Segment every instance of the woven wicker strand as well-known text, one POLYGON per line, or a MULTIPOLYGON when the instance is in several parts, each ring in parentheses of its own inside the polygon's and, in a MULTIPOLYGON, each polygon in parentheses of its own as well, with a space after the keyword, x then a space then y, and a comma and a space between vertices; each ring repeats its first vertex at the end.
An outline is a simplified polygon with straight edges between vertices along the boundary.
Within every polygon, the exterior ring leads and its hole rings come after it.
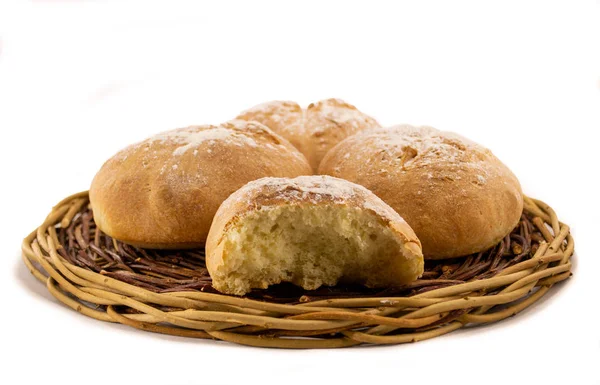
POLYGON ((103 321, 119 323, 141 330, 184 337, 221 340, 250 346, 280 348, 335 348, 366 344, 395 344, 419 341, 443 335, 468 325, 495 322, 517 314, 540 299, 553 285, 570 277, 574 242, 567 225, 559 221, 553 209, 541 201, 526 197, 521 226, 488 252, 466 257, 454 265, 431 265, 422 279, 412 284, 379 292, 353 288, 329 288, 320 291, 282 295, 277 290, 259 291, 243 298, 219 294, 212 287, 204 265, 203 250, 181 251, 171 255, 149 250, 135 249, 111 239, 94 227, 87 191, 65 198, 55 206, 42 225, 25 238, 22 247, 23 261, 34 276, 43 283, 54 297, 67 306, 87 316, 103 321))

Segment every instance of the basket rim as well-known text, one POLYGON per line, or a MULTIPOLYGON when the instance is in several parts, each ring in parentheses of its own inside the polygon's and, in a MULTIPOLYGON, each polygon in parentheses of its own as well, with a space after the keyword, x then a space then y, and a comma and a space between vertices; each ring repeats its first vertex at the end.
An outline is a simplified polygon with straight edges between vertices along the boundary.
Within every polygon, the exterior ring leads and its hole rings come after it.
POLYGON ((443 335, 471 324, 496 322, 516 314, 534 303, 547 293, 553 285, 570 277, 574 243, 568 226, 560 221, 552 208, 543 202, 526 196, 524 200, 524 211, 532 215, 534 224, 544 239, 532 257, 507 268, 491 278, 486 278, 431 290, 409 297, 399 296, 325 299, 295 304, 281 304, 220 294, 188 291, 156 293, 72 264, 56 251, 61 247, 56 234, 56 226, 66 228, 89 200, 88 190, 67 197, 55 205, 42 224, 29 234, 22 242, 22 259, 35 278, 44 283, 51 294, 60 302, 85 315, 99 320, 124 324, 138 329, 166 334, 197 338, 210 338, 252 346, 286 348, 332 348, 352 346, 360 344, 394 344, 419 341, 443 335))

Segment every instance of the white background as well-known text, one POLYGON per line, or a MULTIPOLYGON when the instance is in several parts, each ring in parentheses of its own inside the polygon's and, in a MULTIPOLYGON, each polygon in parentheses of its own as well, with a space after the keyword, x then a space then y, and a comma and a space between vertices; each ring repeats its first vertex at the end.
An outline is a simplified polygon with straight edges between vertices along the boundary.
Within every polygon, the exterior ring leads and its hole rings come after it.
POLYGON ((600 122, 600 14, 598 4, 590 1, 409 2, 212 2, 208 4, 176 2, 167 8, 144 2, 41 1, 0 4, 0 130, 2 277, 1 358, 0 383, 137 383, 141 384, 236 383, 441 383, 557 383, 600 384, 599 274, 598 145, 600 122), (418 344, 323 351, 286 351, 240 347, 225 343, 162 336, 89 319, 57 303, 29 273, 20 260, 20 240, 43 220, 52 205, 71 193, 86 189, 102 162, 124 146, 156 132, 185 125, 222 122, 254 104, 273 99, 291 99, 306 104, 328 96, 346 99, 385 124, 426 124, 462 134, 491 148, 519 177, 526 193, 548 202, 572 228, 577 244, 576 273, 568 282, 556 286, 543 300, 517 317, 493 325, 465 330, 418 344))

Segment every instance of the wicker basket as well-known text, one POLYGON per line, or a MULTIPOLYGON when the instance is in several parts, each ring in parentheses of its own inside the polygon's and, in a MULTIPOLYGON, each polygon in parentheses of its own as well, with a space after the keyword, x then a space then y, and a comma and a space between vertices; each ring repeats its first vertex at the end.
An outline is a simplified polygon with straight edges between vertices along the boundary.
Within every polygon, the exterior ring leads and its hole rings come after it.
POLYGON ((347 289, 329 289, 324 293, 307 293, 291 298, 279 298, 277 292, 260 291, 244 298, 223 295, 211 290, 210 281, 203 266, 203 250, 191 251, 188 260, 175 253, 149 265, 151 251, 137 250, 136 255, 96 229, 90 216, 88 193, 84 192, 66 198, 53 209, 42 225, 25 238, 22 247, 24 262, 35 277, 46 285, 51 294, 64 304, 85 315, 102 321, 117 322, 142 330, 187 337, 216 339, 252 346, 286 348, 333 348, 367 344, 395 344, 419 341, 439 336, 468 325, 495 322, 517 314, 541 298, 555 284, 569 277, 574 245, 568 226, 558 221, 556 214, 549 206, 535 199, 525 198, 521 235, 509 236, 489 252, 489 260, 484 260, 483 253, 433 265, 425 273, 438 276, 434 279, 422 279, 412 285, 394 290, 354 292, 347 289), (534 241, 524 246, 516 242, 523 237, 523 232, 534 241))

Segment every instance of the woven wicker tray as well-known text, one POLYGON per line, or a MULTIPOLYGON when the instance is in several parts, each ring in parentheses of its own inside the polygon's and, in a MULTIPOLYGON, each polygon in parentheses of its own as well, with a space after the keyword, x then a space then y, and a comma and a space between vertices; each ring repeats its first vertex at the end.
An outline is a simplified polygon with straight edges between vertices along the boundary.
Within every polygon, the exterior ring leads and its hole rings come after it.
POLYGON ((47 286, 49 292, 61 302, 84 315, 104 321, 121 323, 142 330, 186 337, 215 339, 253 346, 287 348, 333 348, 367 344, 396 344, 424 340, 451 332, 467 325, 496 322, 516 314, 537 301, 555 284, 569 278, 574 245, 568 226, 559 221, 554 211, 543 202, 526 197, 523 215, 518 227, 494 248, 478 254, 446 261, 427 261, 424 277, 412 284, 380 290, 341 286, 308 292, 289 285, 278 285, 267 290, 254 291, 244 298, 219 294, 213 289, 204 265, 204 250, 164 251, 137 249, 113 240, 95 228, 87 191, 69 197, 55 206, 42 225, 25 238, 22 246, 23 260, 33 275, 47 286))

